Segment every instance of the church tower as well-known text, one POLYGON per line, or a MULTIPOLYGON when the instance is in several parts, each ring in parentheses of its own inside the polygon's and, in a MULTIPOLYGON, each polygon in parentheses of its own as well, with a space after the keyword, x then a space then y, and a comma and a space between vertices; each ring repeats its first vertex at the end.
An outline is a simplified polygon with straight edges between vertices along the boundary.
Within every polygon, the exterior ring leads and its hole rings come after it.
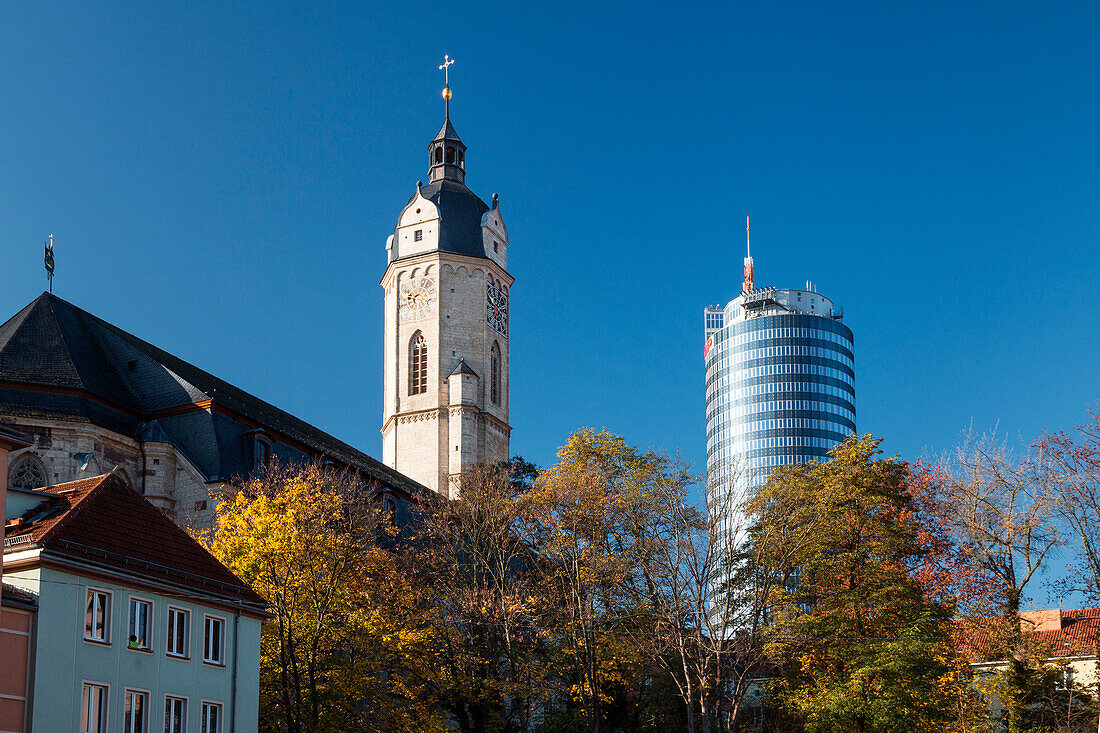
POLYGON ((388 265, 381 282, 385 299, 383 462, 444 496, 454 496, 456 477, 475 466, 509 459, 509 338, 510 334, 509 299, 513 278, 506 272, 508 237, 495 193, 489 207, 465 185, 465 147, 449 118, 450 85, 443 90, 447 110, 443 125, 429 145, 429 184, 417 183, 417 189, 400 214, 394 233, 387 240, 388 265))

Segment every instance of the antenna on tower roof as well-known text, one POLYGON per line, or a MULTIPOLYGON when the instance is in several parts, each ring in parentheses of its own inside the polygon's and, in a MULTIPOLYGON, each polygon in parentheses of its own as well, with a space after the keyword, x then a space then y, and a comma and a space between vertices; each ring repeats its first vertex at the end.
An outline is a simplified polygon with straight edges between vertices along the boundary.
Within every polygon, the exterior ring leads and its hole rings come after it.
POLYGON ((744 273, 743 292, 748 292, 754 290, 754 283, 753 260, 751 254, 749 216, 746 216, 746 256, 744 259, 744 273))

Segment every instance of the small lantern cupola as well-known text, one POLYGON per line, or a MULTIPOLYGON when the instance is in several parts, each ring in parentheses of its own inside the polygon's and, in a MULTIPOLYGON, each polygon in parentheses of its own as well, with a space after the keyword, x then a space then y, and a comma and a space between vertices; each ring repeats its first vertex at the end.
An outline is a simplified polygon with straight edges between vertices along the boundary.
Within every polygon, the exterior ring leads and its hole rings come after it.
MULTIPOLYGON (((429 181, 434 182, 444 179, 464 182, 465 172, 465 155, 466 147, 461 140, 450 121, 449 112, 443 125, 429 146, 430 163, 429 176, 429 181)), ((445 89, 445 96, 449 93, 450 89, 445 89)))

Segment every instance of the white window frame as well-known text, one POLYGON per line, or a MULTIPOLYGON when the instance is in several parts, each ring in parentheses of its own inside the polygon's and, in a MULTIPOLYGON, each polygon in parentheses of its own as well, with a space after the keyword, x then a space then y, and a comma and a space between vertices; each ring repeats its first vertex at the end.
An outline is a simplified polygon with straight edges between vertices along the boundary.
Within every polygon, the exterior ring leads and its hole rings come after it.
POLYGON ((189 697, 181 695, 165 694, 164 699, 165 703, 164 708, 164 724, 166 733, 174 733, 170 726, 171 721, 169 715, 169 710, 168 706, 170 700, 179 701, 183 701, 182 714, 182 724, 180 729, 180 733, 187 733, 187 723, 189 703, 189 697))
POLYGON ((110 696, 110 687, 106 682, 82 679, 80 733, 106 733, 108 728, 110 696), (91 701, 88 694, 92 688, 97 688, 102 691, 98 713, 99 719, 95 727, 91 726, 88 718, 89 708, 91 701))
POLYGON ((207 664, 218 666, 225 666, 225 634, 228 626, 226 617, 210 614, 204 614, 203 635, 203 662, 207 664), (209 621, 217 621, 221 626, 219 634, 217 656, 215 657, 208 656, 208 641, 209 621))
POLYGON ((166 644, 166 652, 167 656, 179 659, 189 659, 191 611, 185 608, 171 605, 167 607, 166 644), (184 630, 183 648, 182 652, 177 651, 173 651, 172 646, 174 642, 176 635, 173 631, 173 614, 183 614, 185 619, 184 630))
POLYGON ((149 598, 130 595, 127 610, 127 628, 126 645, 128 649, 139 651, 152 651, 154 635, 155 602, 149 598), (132 630, 130 627, 130 610, 134 603, 145 604, 148 610, 146 617, 146 630, 145 628, 146 641, 145 645, 131 646, 130 638, 132 630))
POLYGON ((142 712, 141 733, 151 733, 150 722, 149 708, 152 697, 151 690, 129 687, 124 688, 122 714, 122 733, 132 733, 133 729, 127 727, 133 717, 127 715, 126 707, 126 703, 130 695, 142 695, 145 699, 142 708, 142 712))
POLYGON ((83 637, 85 641, 98 644, 111 644, 111 618, 113 603, 113 591, 103 588, 87 587, 84 606, 82 608, 82 615, 83 637), (95 611, 93 607, 91 620, 88 616, 88 600, 92 594, 106 596, 106 606, 104 610, 104 625, 102 638, 92 635, 95 631, 95 611), (89 622, 93 628, 89 632, 89 622))
POLYGON ((225 706, 223 702, 204 699, 201 702, 199 723, 200 727, 200 733, 223 733, 224 729, 225 713, 225 706), (218 719, 215 727, 211 729, 208 723, 204 718, 206 711, 210 707, 218 708, 218 719))

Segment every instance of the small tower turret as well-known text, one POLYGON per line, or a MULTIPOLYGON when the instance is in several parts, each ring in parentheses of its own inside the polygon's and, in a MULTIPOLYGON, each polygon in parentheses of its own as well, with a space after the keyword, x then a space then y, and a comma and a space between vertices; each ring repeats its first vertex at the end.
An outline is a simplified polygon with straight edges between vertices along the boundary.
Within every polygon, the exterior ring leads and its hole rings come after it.
MULTIPOLYGON (((448 114, 441 128, 429 145, 429 181, 433 183, 445 179, 464 183, 465 172, 464 161, 466 147, 459 137, 450 120, 448 114)), ((449 93, 450 89, 445 89, 445 93, 449 93)))

